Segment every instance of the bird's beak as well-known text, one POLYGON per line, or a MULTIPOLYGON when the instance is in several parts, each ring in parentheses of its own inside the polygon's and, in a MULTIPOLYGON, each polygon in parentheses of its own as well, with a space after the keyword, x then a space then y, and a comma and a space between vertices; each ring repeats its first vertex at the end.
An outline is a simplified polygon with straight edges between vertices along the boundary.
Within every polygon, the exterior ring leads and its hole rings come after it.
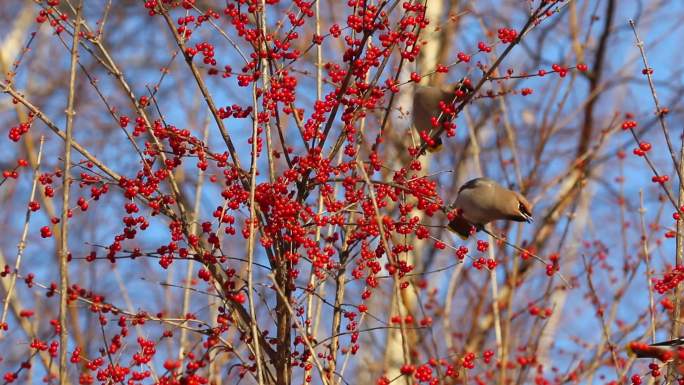
POLYGON ((523 217, 524 217, 526 222, 529 223, 535 222, 534 221, 531 215, 529 215, 525 213, 524 212, 523 217))

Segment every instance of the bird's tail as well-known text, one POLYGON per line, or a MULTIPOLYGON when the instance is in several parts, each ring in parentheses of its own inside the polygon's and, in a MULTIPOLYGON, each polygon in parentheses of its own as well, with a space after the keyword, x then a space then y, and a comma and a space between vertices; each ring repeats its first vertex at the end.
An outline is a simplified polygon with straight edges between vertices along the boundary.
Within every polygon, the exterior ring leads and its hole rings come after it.
POLYGON ((450 221, 447 227, 449 230, 457 234, 462 240, 467 240, 473 230, 473 226, 466 220, 461 216, 457 216, 451 221, 450 221))
POLYGON ((428 145, 426 149, 427 149, 428 152, 433 153, 440 152, 443 148, 443 143, 442 138, 438 136, 434 138, 433 137, 434 145, 428 145))

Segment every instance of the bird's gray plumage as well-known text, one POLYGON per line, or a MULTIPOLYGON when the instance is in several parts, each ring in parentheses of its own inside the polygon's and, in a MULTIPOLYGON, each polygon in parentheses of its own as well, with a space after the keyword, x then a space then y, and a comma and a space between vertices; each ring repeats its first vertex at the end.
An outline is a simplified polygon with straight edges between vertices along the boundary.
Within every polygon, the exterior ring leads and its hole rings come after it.
MULTIPOLYGON (((412 113, 413 125, 419 131, 430 133, 438 128, 432 125, 432 117, 439 118, 440 124, 447 121, 452 117, 445 114, 444 115, 439 107, 441 101, 450 105, 454 98, 453 87, 446 87, 424 86, 416 86, 413 102, 412 113)), ((441 143, 441 139, 438 137, 434 138, 437 148, 441 143)))
POLYGON ((449 121, 455 117, 452 115, 443 113, 440 107, 440 102, 452 106, 462 100, 462 97, 468 93, 473 91, 470 81, 465 78, 456 83, 437 86, 424 86, 418 85, 415 89, 413 100, 412 117, 414 127, 420 132, 424 132, 430 135, 432 142, 427 149, 432 152, 439 150, 442 143, 442 138, 434 133, 441 129, 432 125, 432 118, 439 118, 438 123, 442 124, 449 121))
POLYGON ((478 230, 488 223, 495 220, 510 220, 522 222, 532 222, 531 211, 531 204, 519 193, 505 188, 492 179, 486 178, 475 178, 462 185, 453 206, 458 212, 457 217, 449 223, 449 227, 463 237, 467 237, 474 226, 478 230))

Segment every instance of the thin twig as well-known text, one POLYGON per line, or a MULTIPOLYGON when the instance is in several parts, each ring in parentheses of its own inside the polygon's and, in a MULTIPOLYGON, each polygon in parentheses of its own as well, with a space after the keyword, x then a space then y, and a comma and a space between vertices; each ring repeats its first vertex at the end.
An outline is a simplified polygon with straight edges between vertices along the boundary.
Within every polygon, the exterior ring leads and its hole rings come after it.
POLYGON ((655 316, 655 310, 651 268, 650 261, 650 254, 648 245, 648 241, 646 229, 645 216, 646 211, 644 207, 643 190, 639 190, 640 206, 639 210, 641 229, 641 242, 645 260, 648 291, 650 322, 651 343, 656 343, 655 316))
MULTIPOLYGON (((197 224, 199 220, 201 196, 205 173, 203 169, 199 169, 195 191, 195 198, 192 216, 192 221, 189 230, 191 234, 196 235, 197 224)), ((189 258, 185 278, 185 283, 186 287, 183 293, 183 302, 182 315, 186 315, 189 311, 191 290, 190 289, 190 283, 194 270, 194 258, 189 258)), ((182 328, 180 338, 180 344, 178 354, 178 359, 182 360, 185 353, 185 346, 187 342, 187 331, 182 328)), ((203 137, 203 141, 208 147, 209 133, 209 120, 208 118, 204 128, 203 137)))
MULTIPOLYGON (((79 33, 81 25, 82 0, 76 7, 76 14, 71 52, 71 65, 69 81, 69 91, 66 112, 65 144, 63 170, 63 183, 60 248, 60 261, 59 265, 60 277, 60 291, 66 294, 68 286, 68 270, 67 261, 69 252, 68 246, 69 199, 71 180, 71 154, 74 114, 75 116, 74 106, 76 75, 78 64, 79 33)), ((60 300, 59 322, 60 326, 60 347, 59 370, 60 384, 65 384, 68 375, 67 364, 68 333, 67 320, 67 311, 68 299, 66 295, 61 295, 60 300)))
MULTIPOLYGON (((366 183, 375 213, 375 218, 381 237, 382 244, 389 262, 393 264, 391 253, 392 255, 392 250, 389 245, 384 229, 384 225, 381 218, 377 200, 373 185, 370 180, 363 163, 357 161, 357 167, 360 171, 366 183)), ((406 365, 410 364, 410 350, 408 345, 408 341, 405 324, 405 317, 402 311, 401 300, 401 294, 399 286, 399 280, 397 276, 395 276, 393 281, 395 294, 393 296, 396 302, 396 307, 399 313, 401 320, 400 324, 404 364, 406 365)), ((406 382, 408 385, 413 383, 411 376, 405 376, 406 382)))
MULTIPOLYGON (((490 277, 492 296, 492 312, 494 319, 494 327, 497 349, 497 354, 500 362, 505 362, 504 351, 502 337, 501 321, 499 305, 498 306, 499 296, 497 271, 496 266, 490 270, 490 277)), ((484 175, 484 171, 481 164, 480 157, 480 148, 477 134, 475 133, 473 125, 468 124, 468 131, 472 147, 472 155, 478 175, 484 175)), ((492 246, 488 247, 489 258, 492 260, 496 260, 492 246)), ((494 243, 492 234, 487 228, 489 225, 484 229, 489 236, 489 240, 490 244, 494 243)), ((503 367, 501 371, 505 371, 503 367)))
POLYGON ((616 350, 610 338, 610 332, 609 325, 604 316, 604 312, 599 297, 592 280, 592 275, 593 269, 589 264, 585 255, 582 255, 582 258, 586 272, 590 295, 596 307, 598 317, 602 327, 603 337, 610 351, 615 371, 617 376, 617 380, 621 382, 621 377, 619 361, 617 355, 616 350))
MULTIPOLYGON (((506 245, 515 249, 527 256, 531 257, 536 260, 547 265, 551 264, 541 257, 512 243, 501 237, 491 232, 486 228, 482 230, 482 231, 488 234, 498 241, 502 242, 506 245)), ((557 274, 562 281, 567 285, 567 288, 571 288, 573 287, 567 279, 563 275, 560 271, 557 274)))
POLYGON ((649 66, 644 48, 644 44, 639 37, 637 31, 634 21, 630 19, 629 24, 632 29, 636 40, 636 44, 640 52, 644 66, 643 73, 646 75, 653 100, 656 108, 656 112, 668 149, 674 167, 678 175, 680 187, 684 184, 684 180, 682 180, 682 173, 680 169, 671 139, 671 138, 665 117, 666 113, 661 107, 657 96, 654 82, 652 76, 652 70, 649 66))
MULTIPOLYGON (((250 190, 249 197, 249 220, 248 227, 249 237, 247 246, 248 262, 246 267, 247 281, 247 293, 250 317, 251 317, 251 332, 255 347, 255 359, 257 367, 257 380, 259 385, 263 385, 263 371, 259 343, 259 336, 257 328, 256 313, 254 302, 253 277, 254 252, 256 237, 256 221, 255 201, 256 179, 258 156, 258 149, 257 145, 259 124, 258 118, 256 81, 252 88, 252 97, 254 106, 253 121, 252 125, 250 179, 249 186, 250 190)), ((261 71, 267 71, 263 67, 261 71)))
MULTIPOLYGON (((0 325, 4 326, 6 321, 7 312, 9 304, 12 299, 13 291, 15 287, 18 272, 21 266, 22 257, 26 246, 26 239, 28 234, 30 217, 31 217, 32 210, 27 207, 21 238, 17 246, 17 255, 13 272, 10 278, 10 284, 4 301, 2 315, 0 322, 0 325)), ((41 164, 44 141, 44 137, 41 136, 38 154, 35 167, 29 203, 30 202, 34 202, 37 188, 37 184, 39 176, 39 169, 41 164)), ((0 339, 1 337, 5 327, 0 327, 0 339)))

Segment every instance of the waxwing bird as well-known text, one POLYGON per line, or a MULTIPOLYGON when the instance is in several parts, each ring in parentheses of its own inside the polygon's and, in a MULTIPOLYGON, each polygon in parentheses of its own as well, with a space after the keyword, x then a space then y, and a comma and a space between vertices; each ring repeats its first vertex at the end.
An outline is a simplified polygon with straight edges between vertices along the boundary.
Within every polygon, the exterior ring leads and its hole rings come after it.
POLYGON ((456 215, 448 224, 448 228, 465 240, 474 230, 479 231, 488 223, 495 220, 510 220, 520 222, 532 222, 532 209, 530 203, 520 193, 505 188, 492 179, 486 178, 477 178, 469 181, 461 186, 453 206, 457 210, 456 215))
POLYGON ((427 150, 430 152, 438 151, 441 147, 442 143, 442 139, 437 133, 441 125, 449 121, 453 118, 453 114, 444 112, 440 105, 441 104, 448 109, 453 107, 453 103, 461 101, 468 93, 473 91, 470 80, 464 79, 454 84, 442 86, 417 86, 414 95, 412 113, 413 124, 421 136, 421 143, 427 142, 427 150), (438 125, 433 125, 434 120, 438 125))
POLYGON ((633 341, 627 344, 626 348, 629 355, 641 358, 657 359, 663 363, 673 364, 674 368, 679 375, 684 374, 684 338, 681 337, 673 340, 665 341, 652 344, 641 343, 637 341, 633 341))

